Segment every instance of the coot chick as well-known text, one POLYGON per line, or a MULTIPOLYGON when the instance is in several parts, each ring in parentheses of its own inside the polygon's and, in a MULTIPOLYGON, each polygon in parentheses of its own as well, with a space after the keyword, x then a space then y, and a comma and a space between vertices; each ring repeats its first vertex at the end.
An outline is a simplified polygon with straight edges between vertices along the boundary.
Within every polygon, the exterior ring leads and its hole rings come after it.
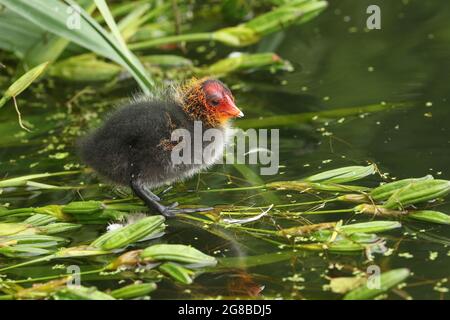
MULTIPOLYGON (((242 117, 243 113, 236 107, 232 93, 225 84, 218 80, 209 78, 193 79, 179 86, 166 88, 159 96, 138 98, 113 112, 99 128, 93 131, 79 141, 79 147, 80 155, 84 162, 93 168, 98 174, 119 185, 130 186, 134 193, 150 207, 167 217, 173 216, 177 213, 202 211, 198 209, 184 209, 176 208, 177 203, 167 206, 162 205, 158 196, 152 193, 151 189, 185 179, 213 164, 221 157, 226 139, 221 140, 222 145, 219 151, 209 158, 205 158, 199 163, 173 163, 171 153, 178 142, 171 141, 172 132, 177 129, 185 129, 194 137, 194 127, 201 122, 203 129, 218 129, 226 136, 229 120, 236 117, 242 117)), ((194 138, 190 139, 193 147, 194 138)), ((208 144, 203 142, 203 148, 208 144)))

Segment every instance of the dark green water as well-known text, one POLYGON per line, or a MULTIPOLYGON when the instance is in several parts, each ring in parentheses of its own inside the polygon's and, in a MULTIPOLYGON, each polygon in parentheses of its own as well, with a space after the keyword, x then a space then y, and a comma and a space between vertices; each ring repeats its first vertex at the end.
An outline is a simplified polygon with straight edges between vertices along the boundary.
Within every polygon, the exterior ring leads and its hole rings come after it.
MULTIPOLYGON (((296 72, 273 75, 262 72, 225 79, 228 83, 245 82, 249 90, 236 92, 237 100, 248 118, 362 106, 382 102, 411 102, 414 107, 386 111, 361 117, 346 117, 340 121, 300 123, 280 128, 280 175, 260 178, 267 181, 295 179, 320 171, 347 165, 364 164, 368 161, 376 163, 382 171, 399 178, 418 177, 430 174, 443 179, 450 179, 448 168, 450 161, 450 98, 448 85, 450 78, 450 3, 441 1, 331 1, 330 7, 314 21, 268 38, 251 50, 274 51, 293 63, 296 72), (369 4, 380 4, 382 16, 381 30, 365 31, 366 9, 369 4)), ((163 280, 153 298, 197 298, 221 295, 251 297, 263 287, 259 297, 307 298, 312 299, 342 297, 322 288, 329 282, 326 277, 349 276, 355 268, 363 271, 369 264, 377 264, 383 271, 406 267, 413 272, 406 287, 388 294, 387 299, 402 299, 409 296, 416 299, 448 299, 448 294, 433 289, 437 282, 449 276, 450 256, 450 227, 423 223, 405 222, 401 229, 383 234, 393 252, 390 256, 376 255, 374 262, 368 262, 364 254, 340 255, 283 249, 240 232, 219 229, 221 238, 187 222, 171 220, 167 236, 157 241, 190 244, 217 257, 241 257, 233 268, 229 267, 199 276, 191 287, 182 287, 163 280), (278 262, 253 266, 247 256, 264 255, 280 257, 278 262)), ((0 173, 2 177, 64 170, 64 165, 78 162, 72 146, 77 133, 67 132, 69 126, 85 129, 92 115, 82 100, 73 107, 78 120, 54 117, 55 113, 66 113, 68 106, 67 101, 81 88, 58 82, 55 87, 42 87, 39 94, 29 92, 19 100, 25 119, 35 126, 33 134, 26 134, 18 128, 13 108, 2 108, 0 115, 0 173), (59 152, 71 152, 68 157, 60 160, 49 157, 59 152), (59 150, 45 149, 50 144, 59 150)), ((255 191, 215 194, 196 193, 191 190, 248 185, 240 173, 230 166, 217 166, 210 171, 176 188, 168 197, 197 195, 191 202, 207 205, 268 205, 272 199, 255 191), (227 184, 228 176, 236 177, 231 185, 227 184)), ((39 206, 56 203, 61 204, 80 199, 105 199, 115 196, 114 189, 107 187, 97 188, 95 177, 88 174, 51 179, 51 183, 77 185, 82 181, 93 186, 81 191, 39 191, 27 192, 10 190, 1 195, 0 201, 15 207, 39 206)), ((91 239, 105 227, 85 227, 71 236, 75 244, 91 239)), ((38 276, 51 273, 50 264, 18 270, 16 277, 38 276)), ((306 198, 296 192, 276 192, 277 202, 285 203, 306 198)), ((84 284, 106 289, 120 286, 117 280, 99 281, 85 279, 84 284)), ((334 221, 341 218, 349 222, 354 216, 338 214, 308 218, 311 222, 334 221)), ((105 258, 94 260, 71 260, 83 268, 102 263, 105 258)), ((100 98, 107 102, 111 95, 118 97, 128 95, 125 89, 100 94, 100 98)), ((450 205, 444 204, 438 210, 449 213, 450 205)), ((277 225, 277 220, 266 222, 265 226, 277 225)), ((367 221, 367 217, 356 217, 357 221, 367 221)))

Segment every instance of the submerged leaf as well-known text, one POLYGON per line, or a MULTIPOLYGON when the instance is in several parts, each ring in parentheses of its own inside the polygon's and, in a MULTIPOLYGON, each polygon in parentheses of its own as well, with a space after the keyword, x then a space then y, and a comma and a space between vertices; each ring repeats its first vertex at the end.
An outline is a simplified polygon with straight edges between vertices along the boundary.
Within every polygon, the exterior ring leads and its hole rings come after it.
POLYGON ((366 283, 367 279, 363 277, 339 277, 335 278, 330 279, 330 288, 332 292, 341 294, 346 293, 356 288, 365 283, 366 283))
POLYGON ((284 229, 277 231, 277 234, 283 236, 297 236, 308 235, 319 230, 329 229, 333 229, 336 225, 336 222, 329 222, 325 223, 322 223, 310 225, 306 225, 300 226, 284 229))

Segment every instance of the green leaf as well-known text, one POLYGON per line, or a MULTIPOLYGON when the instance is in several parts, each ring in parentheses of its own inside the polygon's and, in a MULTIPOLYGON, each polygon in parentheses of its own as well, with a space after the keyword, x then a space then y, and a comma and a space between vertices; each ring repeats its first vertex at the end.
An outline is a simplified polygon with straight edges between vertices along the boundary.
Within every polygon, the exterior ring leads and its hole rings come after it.
POLYGON ((429 210, 421 210, 417 211, 413 211, 409 213, 408 212, 407 218, 422 221, 435 223, 442 224, 450 225, 450 215, 441 212, 429 210))
POLYGON ((81 224, 65 223, 53 223, 48 225, 39 227, 39 231, 45 234, 54 234, 71 231, 81 228, 82 226, 81 224))
MULTIPOLYGON (((46 61, 55 62, 61 54, 65 51, 70 42, 67 38, 63 38, 58 36, 54 34, 47 34, 41 37, 27 52, 22 62, 27 69, 35 66, 46 61)), ((93 12, 95 8, 95 4, 90 1, 92 0, 78 0, 79 5, 87 10, 89 14, 93 12)))
POLYGON ((38 179, 49 177, 65 175, 69 175, 78 173, 81 171, 64 171, 60 172, 46 173, 41 173, 28 175, 12 178, 1 180, 0 181, 0 187, 4 188, 5 187, 11 187, 26 186, 28 182, 33 180, 38 179))
POLYGON ((111 250, 119 248, 123 248, 130 244, 147 238, 156 232, 160 232, 165 219, 163 216, 149 216, 138 221, 132 224, 128 225, 116 230, 107 232, 91 243, 91 246, 105 250, 111 250))
POLYGON ((101 211, 105 208, 105 207, 102 202, 98 201, 91 200, 89 201, 74 201, 62 207, 62 212, 67 214, 76 215, 92 215, 101 211))
POLYGON ((54 217, 49 215, 41 214, 36 214, 28 218, 23 222, 26 224, 28 224, 35 227, 38 226, 40 226, 47 225, 47 224, 55 222, 57 219, 54 217))
POLYGON ((410 271, 405 268, 400 269, 396 269, 385 272, 380 275, 380 288, 370 288, 367 286, 367 282, 359 287, 351 291, 344 296, 344 300, 362 300, 371 299, 387 291, 398 284, 404 281, 410 275, 410 271))
POLYGON ((38 247, 52 247, 56 246, 61 245, 69 241, 64 238, 46 235, 35 235, 29 234, 31 235, 15 235, 9 236, 1 240, 7 242, 12 240, 21 245, 26 245, 38 247))
POLYGON ((415 183, 419 181, 430 180, 434 179, 432 175, 427 175, 427 176, 420 178, 404 179, 384 184, 374 189, 370 192, 370 196, 373 200, 377 201, 384 200, 388 199, 391 195, 400 189, 409 185, 415 183))
POLYGON ((303 180, 313 182, 332 183, 343 183, 358 180, 373 174, 376 172, 376 166, 372 164, 368 166, 352 166, 344 167, 327 171, 314 175, 308 177, 303 180))
POLYGON ((110 80, 119 74, 123 70, 120 66, 100 60, 94 54, 84 54, 82 55, 74 56, 56 63, 49 68, 48 74, 51 76, 63 79, 67 81, 82 82, 87 82, 106 81, 110 80), (91 71, 95 69, 95 73, 91 71))
POLYGON ((243 53, 241 54, 235 55, 221 60, 205 68, 196 69, 196 73, 203 75, 223 75, 240 70, 259 69, 271 67, 271 70, 281 70, 292 71, 293 69, 289 62, 281 59, 279 56, 273 53, 263 53, 249 54, 243 53))
POLYGON ((68 286, 56 292, 52 297, 56 300, 115 300, 115 298, 109 295, 98 290, 94 287, 89 288, 81 286, 68 286))
POLYGON ((124 50, 100 25, 80 7, 80 28, 68 28, 66 24, 73 19, 74 9, 77 4, 71 0, 65 0, 61 2, 54 0, 36 0, 32 1, 22 0, 0 0, 1 4, 44 29, 67 39, 102 56, 106 57, 118 63, 127 69, 139 84, 141 88, 145 93, 149 93, 149 88, 153 86, 153 83, 140 63, 128 50, 124 50))
POLYGON ((0 223, 0 237, 2 236, 6 236, 16 234, 21 232, 27 229, 29 227, 25 224, 21 223, 0 223))
POLYGON ((351 224, 339 227, 339 229, 343 232, 347 234, 360 233, 375 233, 380 232, 387 231, 401 227, 401 223, 394 221, 370 221, 372 222, 359 223, 351 224))
POLYGON ((361 192, 369 190, 369 188, 361 186, 346 185, 331 183, 321 183, 304 181, 298 180, 300 181, 280 181, 268 183, 265 186, 268 188, 273 188, 281 190, 287 190, 306 191, 311 190, 318 191, 341 192, 353 192, 357 191, 361 192))
POLYGON ((236 26, 220 29, 214 32, 210 32, 186 34, 176 35, 138 42, 134 43, 129 46, 133 49, 146 49, 160 45, 181 42, 206 41, 215 40, 230 46, 238 47, 251 45, 259 41, 264 36, 281 30, 295 23, 303 23, 308 21, 317 15, 327 6, 327 2, 314 0, 302 0, 279 7, 248 22, 236 26))
POLYGON ((46 63, 41 64, 30 70, 23 75, 18 79, 7 89, 3 95, 2 99, 0 99, 0 109, 8 101, 12 98, 17 96, 30 86, 32 82, 36 80, 45 70, 49 62, 44 62, 46 63))
POLYGON ((392 194, 383 206, 388 209, 401 208, 414 204, 436 199, 440 197, 447 195, 450 191, 450 181, 446 180, 432 179, 434 180, 423 180, 419 181, 409 184, 392 194))
POLYGON ((342 294, 350 291, 357 288, 358 287, 362 284, 366 283, 367 280, 363 277, 358 276, 356 277, 340 277, 332 278, 330 281, 330 288, 332 292, 342 294))
POLYGON ((37 42, 41 40, 44 35, 45 31, 38 26, 24 19, 20 16, 10 10, 2 10, 0 13, 0 35, 0 49, 7 51, 11 51, 20 58, 24 57, 29 49, 37 42))
POLYGON ((1 254, 8 257, 15 258, 27 258, 35 256, 48 254, 52 252, 50 250, 29 245, 14 245, 16 246, 0 247, 0 254, 1 254))
POLYGON ((159 266, 159 270, 163 273, 169 276, 175 280, 183 284, 187 285, 192 283, 193 281, 191 277, 191 276, 194 272, 184 267, 179 264, 171 262, 165 262, 159 266))
POLYGON ((143 259, 149 261, 170 261, 182 263, 187 264, 193 266, 212 266, 216 265, 217 261, 214 257, 207 255, 196 249, 192 247, 184 245, 166 244, 157 244, 144 249, 140 256, 143 259))
POLYGON ((110 295, 116 299, 131 299, 148 295, 149 293, 154 291, 157 287, 155 283, 151 282, 152 283, 137 283, 133 284, 114 290, 110 292, 110 295))

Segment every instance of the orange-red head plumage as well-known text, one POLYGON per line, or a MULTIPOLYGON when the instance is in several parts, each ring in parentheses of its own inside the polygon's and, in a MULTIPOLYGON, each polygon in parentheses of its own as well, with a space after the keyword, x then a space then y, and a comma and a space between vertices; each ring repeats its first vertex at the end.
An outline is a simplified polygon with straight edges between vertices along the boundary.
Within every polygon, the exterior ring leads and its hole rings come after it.
POLYGON ((216 79, 207 78, 197 79, 194 78, 181 87, 180 94, 184 110, 195 119, 199 119, 207 122, 214 126, 217 125, 223 124, 229 119, 237 117, 242 117, 243 113, 237 108, 234 102, 234 98, 228 87, 220 81, 216 79))

